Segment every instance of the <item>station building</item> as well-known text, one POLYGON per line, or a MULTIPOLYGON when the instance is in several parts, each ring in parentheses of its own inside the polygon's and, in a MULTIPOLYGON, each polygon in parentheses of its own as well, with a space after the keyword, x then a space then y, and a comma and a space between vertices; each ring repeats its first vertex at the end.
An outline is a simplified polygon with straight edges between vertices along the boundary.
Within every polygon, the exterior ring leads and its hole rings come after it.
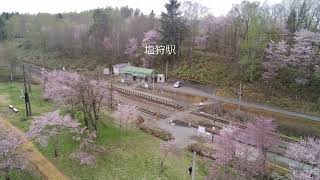
POLYGON ((121 68, 120 74, 122 75, 122 79, 127 82, 139 82, 152 83, 157 80, 156 76, 158 75, 154 73, 156 72, 152 69, 145 68, 132 66, 129 65, 122 69, 121 68))

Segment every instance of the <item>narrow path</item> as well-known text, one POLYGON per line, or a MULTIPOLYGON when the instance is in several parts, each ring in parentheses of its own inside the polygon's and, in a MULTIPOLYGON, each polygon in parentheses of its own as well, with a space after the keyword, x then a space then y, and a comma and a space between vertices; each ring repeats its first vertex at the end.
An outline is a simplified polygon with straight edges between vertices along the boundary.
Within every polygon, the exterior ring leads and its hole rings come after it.
POLYGON ((21 134, 26 141, 27 142, 23 145, 23 149, 27 152, 29 161, 33 164, 43 177, 48 180, 65 180, 70 179, 63 174, 47 159, 42 155, 32 143, 33 142, 28 141, 21 131, 14 126, 8 121, 0 117, 0 125, 7 128, 12 128, 13 130, 18 132, 18 134, 21 134))

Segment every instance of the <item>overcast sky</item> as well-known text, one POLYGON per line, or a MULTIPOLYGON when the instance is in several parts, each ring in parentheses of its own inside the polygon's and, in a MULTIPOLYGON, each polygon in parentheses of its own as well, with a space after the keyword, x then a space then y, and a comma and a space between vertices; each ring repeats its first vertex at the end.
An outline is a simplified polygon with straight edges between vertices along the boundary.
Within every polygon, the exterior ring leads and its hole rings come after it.
MULTIPOLYGON (((168 0, 49 0, 2 0, 0 7, 0 12, 9 12, 30 13, 34 14, 40 12, 54 13, 63 12, 78 12, 98 8, 98 7, 103 8, 107 6, 118 7, 125 6, 127 5, 132 8, 138 8, 145 14, 149 14, 152 9, 154 10, 156 14, 160 14, 164 9, 164 4, 168 2, 168 0)), ((226 14, 229 11, 233 4, 239 3, 243 0, 198 0, 196 1, 208 7, 211 13, 217 16, 226 14)), ((277 3, 282 1, 280 0, 267 0, 268 4, 272 4, 277 3)), ((258 1, 263 2, 266 0, 255 0, 258 1)), ((255 1, 251 0, 249 1, 255 1)))

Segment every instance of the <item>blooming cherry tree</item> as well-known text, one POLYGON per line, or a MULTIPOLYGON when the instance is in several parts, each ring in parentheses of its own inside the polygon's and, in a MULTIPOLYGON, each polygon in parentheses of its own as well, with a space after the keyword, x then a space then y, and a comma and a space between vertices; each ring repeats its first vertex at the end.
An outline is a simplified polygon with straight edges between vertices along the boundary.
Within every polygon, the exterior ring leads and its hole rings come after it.
POLYGON ((80 163, 80 165, 92 165, 96 164, 96 157, 92 153, 98 149, 96 143, 95 145, 95 141, 97 137, 97 135, 95 131, 91 131, 86 128, 81 128, 79 131, 78 137, 76 139, 80 141, 80 148, 71 154, 71 157, 79 161, 80 163))
POLYGON ((217 150, 215 152, 215 158, 217 163, 224 165, 231 165, 242 172, 246 175, 251 176, 263 175, 266 171, 267 152, 273 147, 276 146, 278 142, 278 138, 274 135, 275 125, 271 119, 259 117, 253 122, 248 123, 246 129, 241 129, 237 128, 232 125, 227 126, 222 129, 219 134, 214 137, 214 144, 217 146, 217 150))
POLYGON ((288 49, 289 48, 285 41, 281 41, 277 43, 276 43, 272 41, 272 42, 268 44, 268 46, 266 50, 266 60, 267 61, 263 62, 263 65, 266 70, 263 74, 263 79, 267 80, 268 81, 273 79, 277 74, 279 69, 287 66, 287 62, 288 56, 287 57, 288 49))
POLYGON ((58 152, 59 140, 58 135, 63 132, 72 132, 76 133, 77 132, 80 125, 80 124, 75 121, 69 116, 68 115, 63 117, 59 115, 59 110, 58 110, 51 112, 47 113, 42 116, 37 117, 33 120, 28 132, 27 135, 30 139, 33 139, 38 143, 43 146, 47 146, 49 138, 53 138, 54 148, 54 154, 56 158, 58 156, 58 152))
POLYGON ((288 46, 283 40, 278 43, 271 42, 266 50, 266 60, 263 65, 266 70, 262 77, 267 80, 272 80, 276 75, 277 77, 278 70, 284 67, 291 67, 299 70, 299 73, 295 79, 294 79, 297 84, 302 85, 306 85, 309 81, 312 74, 317 68, 320 64, 320 57, 317 52, 316 48, 320 43, 320 33, 316 33, 305 30, 302 30, 295 33, 294 40, 294 44, 290 51, 288 46))
MULTIPOLYGON (((142 41, 142 46, 147 47, 145 48, 149 47, 150 48, 151 46, 153 50, 159 41, 161 37, 160 33, 157 30, 153 29, 151 30, 150 30, 145 33, 144 32, 144 37, 142 41)), ((145 57, 143 57, 143 66, 145 67, 149 67, 151 66, 153 61, 154 61, 155 56, 145 55, 145 57)))
POLYGON ((44 98, 49 99, 59 104, 66 104, 70 102, 76 93, 74 88, 73 88, 76 83, 80 81, 80 76, 76 73, 72 73, 64 71, 60 71, 56 70, 49 72, 43 73, 43 79, 47 80, 46 84, 44 87, 44 95, 43 93, 44 98))
POLYGON ((289 144, 285 155, 300 162, 302 163, 298 165, 296 164, 291 164, 290 167, 293 173, 293 178, 296 179, 300 180, 309 179, 315 180, 320 178, 320 140, 318 139, 313 138, 309 138, 300 140, 298 143, 293 143, 289 144), (311 165, 307 165, 304 163, 307 163, 311 165))
POLYGON ((127 135, 127 129, 128 123, 129 123, 137 119, 138 113, 138 112, 135 106, 133 106, 125 104, 119 104, 117 109, 114 114, 114 116, 118 121, 119 119, 120 130, 122 126, 123 121, 124 123, 125 121, 125 132, 127 135))
POLYGON ((76 73, 72 73, 63 71, 53 71, 46 74, 48 81, 45 88, 44 93, 44 97, 53 101, 59 104, 70 105, 74 108, 74 106, 83 112, 85 124, 88 128, 91 128, 97 131, 97 126, 100 118, 100 108, 102 103, 105 99, 108 89, 107 83, 99 79, 90 79, 86 77, 80 75, 76 73))
POLYGON ((5 176, 6 180, 10 180, 10 172, 16 170, 21 170, 26 168, 27 163, 26 159, 26 155, 22 150, 22 145, 26 142, 21 138, 21 134, 18 134, 15 130, 11 129, 5 129, 1 127, 0 128, 0 176, 5 176))
POLYGON ((217 148, 215 152, 215 156, 216 162, 223 165, 230 164, 235 157, 235 154, 237 146, 236 138, 238 130, 239 129, 231 125, 225 127, 220 131, 219 135, 215 135, 213 141, 217 148))
POLYGON ((129 55, 130 59, 134 58, 138 56, 138 42, 136 38, 132 38, 128 40, 130 41, 128 42, 126 50, 125 49, 125 54, 129 55))

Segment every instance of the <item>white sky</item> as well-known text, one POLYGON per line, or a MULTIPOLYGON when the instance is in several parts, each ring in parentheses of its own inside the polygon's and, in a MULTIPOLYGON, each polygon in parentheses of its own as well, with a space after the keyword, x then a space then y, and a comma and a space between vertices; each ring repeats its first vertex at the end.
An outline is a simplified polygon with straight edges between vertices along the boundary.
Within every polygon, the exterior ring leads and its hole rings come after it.
MULTIPOLYGON (((9 12, 30 13, 34 14, 40 12, 54 13, 63 12, 69 12, 73 11, 80 12, 80 11, 98 8, 98 7, 103 8, 107 6, 116 7, 126 6, 127 5, 132 8, 138 8, 145 14, 149 14, 152 9, 159 15, 164 9, 164 4, 168 2, 168 0, 49 0, 1 0, 0 4, 0 12, 9 12)), ((217 16, 226 14, 231 8, 233 4, 241 3, 242 0, 198 0, 196 1, 208 7, 211 13, 217 16)), ((281 2, 283 0, 267 0, 268 4, 272 4, 281 2)), ((255 0, 257 1, 263 2, 266 0, 255 0)), ((254 0, 248 0, 253 2, 254 0)), ((184 1, 186 0, 179 0, 184 1)))

